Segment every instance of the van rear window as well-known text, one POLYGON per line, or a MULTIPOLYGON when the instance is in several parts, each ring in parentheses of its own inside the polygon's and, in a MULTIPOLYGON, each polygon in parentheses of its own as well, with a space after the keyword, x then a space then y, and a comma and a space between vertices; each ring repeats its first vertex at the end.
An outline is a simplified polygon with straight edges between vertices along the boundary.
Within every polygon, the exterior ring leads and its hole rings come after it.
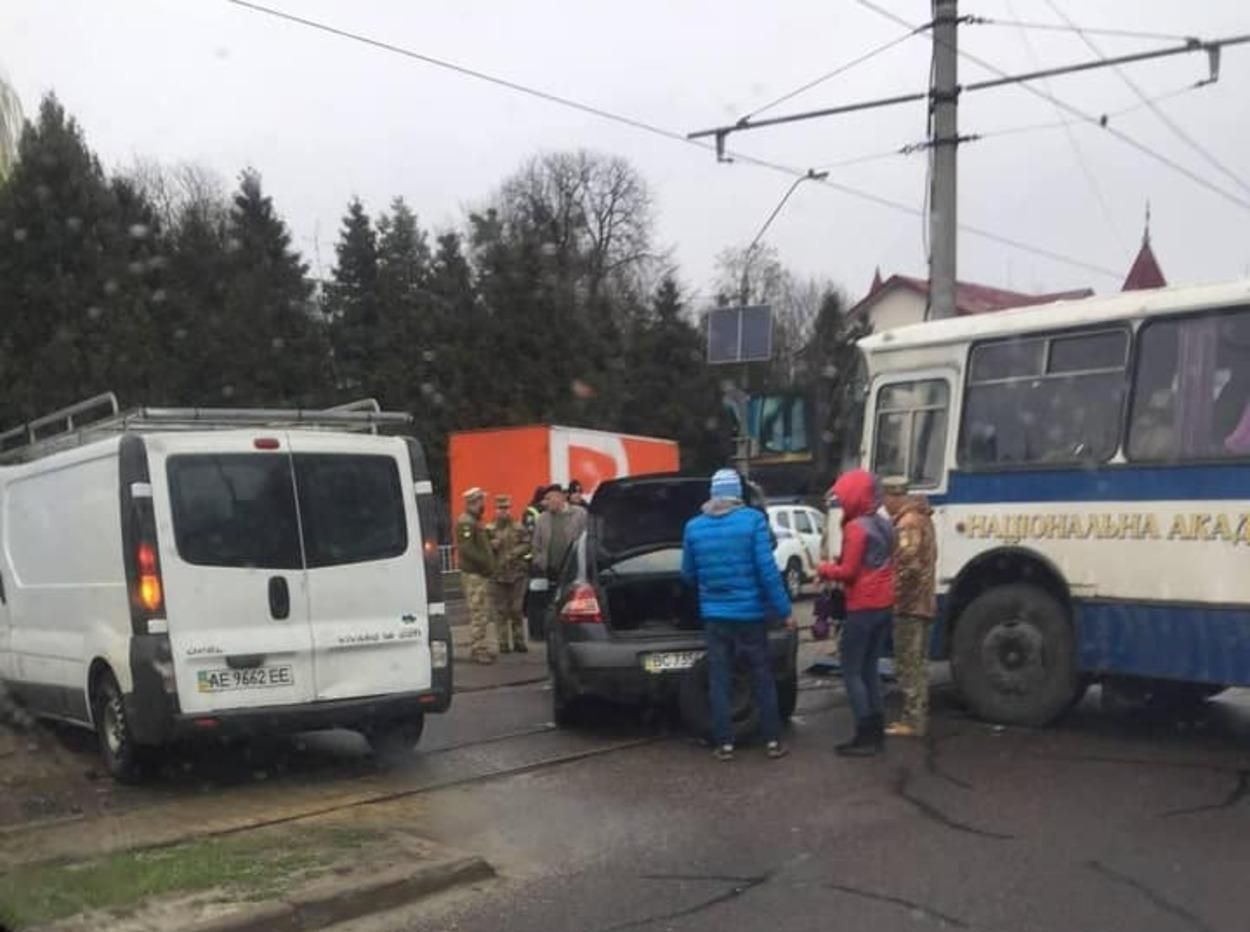
POLYGON ((286 456, 244 454, 174 456, 168 462, 169 484, 177 549, 182 560, 193 565, 291 570, 303 568, 290 463, 286 456))
POLYGON ((180 455, 169 458, 168 471, 177 550, 183 561, 195 565, 283 570, 303 568, 305 555, 309 569, 392 558, 404 554, 408 547, 404 502, 397 464, 391 456, 298 453, 293 456, 295 481, 291 473, 291 457, 267 454, 180 455), (303 520, 303 550, 298 531, 303 520), (296 486, 300 505, 296 512, 296 486))
POLYGON ((294 459, 308 566, 313 568, 386 559, 403 555, 408 545, 403 494, 396 462, 392 457, 374 455, 306 454, 296 453, 294 459))

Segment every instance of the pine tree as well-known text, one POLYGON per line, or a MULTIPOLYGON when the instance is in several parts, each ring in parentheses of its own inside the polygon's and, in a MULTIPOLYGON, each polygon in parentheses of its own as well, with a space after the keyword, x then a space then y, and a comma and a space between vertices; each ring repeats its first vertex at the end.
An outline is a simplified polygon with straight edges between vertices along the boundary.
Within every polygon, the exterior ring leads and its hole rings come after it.
POLYGON ((333 396, 329 351, 325 333, 315 316, 307 267, 290 247, 290 236, 271 199, 263 193, 259 174, 251 170, 243 172, 227 223, 227 277, 222 314, 221 334, 233 355, 221 361, 220 396, 224 403, 274 406, 323 404, 333 396))
POLYGON ((159 347, 152 313, 165 295, 160 285, 162 238, 149 205, 139 193, 124 184, 110 184, 76 124, 53 96, 43 100, 36 124, 28 124, 21 138, 19 160, 0 193, 0 309, 3 334, 0 346, 0 388, 5 422, 30 417, 101 391, 116 390, 125 400, 141 394, 159 347))
POLYGON ((358 198, 349 203, 336 249, 337 259, 332 282, 326 290, 326 311, 330 319, 337 388, 349 396, 372 393, 370 368, 382 343, 381 327, 381 301, 379 293, 379 260, 377 234, 369 217, 358 198))
POLYGON ((706 366, 700 332, 685 318, 680 289, 672 277, 664 277, 656 291, 649 316, 639 320, 627 359, 622 428, 627 431, 668 437, 678 441, 684 468, 706 470, 725 464, 730 452, 729 434, 716 377, 706 366))

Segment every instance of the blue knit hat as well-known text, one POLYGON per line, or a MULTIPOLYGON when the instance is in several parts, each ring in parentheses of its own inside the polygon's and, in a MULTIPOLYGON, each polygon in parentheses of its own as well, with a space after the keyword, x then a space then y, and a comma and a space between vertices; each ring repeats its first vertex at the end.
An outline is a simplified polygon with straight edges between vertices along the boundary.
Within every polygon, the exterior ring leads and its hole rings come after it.
POLYGON ((713 476, 711 480, 710 493, 712 498, 731 499, 743 499, 743 493, 741 481, 737 472, 731 469, 720 469, 713 476))

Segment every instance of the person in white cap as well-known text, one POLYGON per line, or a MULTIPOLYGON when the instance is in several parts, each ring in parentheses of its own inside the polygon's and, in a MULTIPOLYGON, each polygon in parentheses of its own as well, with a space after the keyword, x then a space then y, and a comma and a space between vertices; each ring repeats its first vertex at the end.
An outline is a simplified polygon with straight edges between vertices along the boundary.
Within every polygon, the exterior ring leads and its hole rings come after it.
POLYGON ((490 636, 492 617, 491 581, 495 568, 494 554, 487 531, 481 523, 487 493, 474 486, 463 494, 465 512, 458 519, 456 527, 456 541, 461 577, 470 618, 470 657, 476 663, 491 664, 496 660, 495 639, 490 636))

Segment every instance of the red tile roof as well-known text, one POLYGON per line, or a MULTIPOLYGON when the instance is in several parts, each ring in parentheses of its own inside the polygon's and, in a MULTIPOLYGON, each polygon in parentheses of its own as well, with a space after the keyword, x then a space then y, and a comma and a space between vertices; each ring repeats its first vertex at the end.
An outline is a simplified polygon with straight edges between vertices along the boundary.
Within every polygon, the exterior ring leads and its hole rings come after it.
MULTIPOLYGON (((956 310, 961 315, 971 315, 1047 303, 1052 301, 1081 299, 1092 296, 1094 292, 1089 288, 1042 294, 1028 294, 967 282, 958 282, 956 288, 956 310)), ((881 284, 875 276, 872 291, 851 310, 852 314, 866 312, 869 306, 882 294, 897 287, 905 288, 926 297, 929 290, 929 280, 893 274, 881 284)))

